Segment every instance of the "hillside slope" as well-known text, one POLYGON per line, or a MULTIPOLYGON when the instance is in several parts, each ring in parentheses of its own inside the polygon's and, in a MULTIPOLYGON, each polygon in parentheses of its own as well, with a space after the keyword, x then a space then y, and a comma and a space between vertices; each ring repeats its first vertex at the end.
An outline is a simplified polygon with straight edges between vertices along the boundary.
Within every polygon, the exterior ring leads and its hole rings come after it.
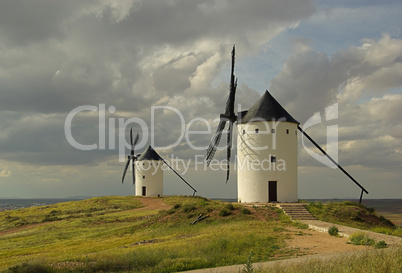
POLYGON ((0 271, 17 272, 72 272, 169 272, 246 263, 251 253, 253 262, 265 261, 316 253, 320 253, 324 244, 331 251, 337 248, 333 245, 341 247, 340 251, 367 248, 362 246, 346 245, 346 238, 337 238, 324 234, 317 235, 299 223, 294 223, 279 209, 269 206, 247 207, 242 205, 214 201, 199 197, 181 197, 174 196, 162 198, 111 197, 99 197, 86 200, 62 203, 53 205, 9 211, 0 213, 0 271), (303 237, 309 246, 300 247, 303 237), (202 220, 192 224, 197 218, 202 220))
POLYGON ((348 201, 342 202, 331 202, 323 205, 321 202, 310 203, 307 208, 316 218, 322 221, 348 226, 360 229, 370 230, 376 232, 402 237, 402 228, 396 226, 390 221, 382 216, 377 214, 375 210, 366 206, 365 205, 348 201))

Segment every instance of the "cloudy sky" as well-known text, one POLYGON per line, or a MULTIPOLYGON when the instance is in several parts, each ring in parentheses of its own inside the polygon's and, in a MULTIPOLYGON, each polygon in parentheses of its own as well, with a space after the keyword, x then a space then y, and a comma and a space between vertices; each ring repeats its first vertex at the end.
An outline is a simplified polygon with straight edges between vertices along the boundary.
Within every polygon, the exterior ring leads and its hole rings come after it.
MULTIPOLYGON (((172 0, 166 1, 146 0, 71 0, 67 1, 45 0, 6 0, 0 2, 0 197, 49 197, 127 195, 134 193, 130 178, 122 186, 121 177, 124 165, 119 155, 128 141, 129 126, 141 135, 138 153, 152 143, 160 154, 184 171, 175 157, 191 163, 184 176, 198 191, 199 195, 208 197, 237 198, 236 175, 233 171, 230 181, 225 185, 225 171, 204 170, 205 149, 217 125, 216 119, 223 110, 228 93, 231 47, 236 44, 236 74, 238 81, 236 109, 248 109, 267 89, 302 125, 317 112, 321 113, 322 122, 309 128, 308 133, 325 148, 328 126, 338 126, 338 157, 340 164, 371 192, 366 198, 402 198, 402 22, 402 1, 385 1, 235 0, 231 1, 211 0, 172 0), (325 109, 335 104, 338 110, 337 118, 325 121, 325 109), (199 130, 205 134, 185 134, 199 130), (207 124, 213 128, 209 134, 207 124)), ((309 155, 299 135, 299 198, 359 198, 360 190, 338 170, 327 167, 309 155)), ((165 194, 193 194, 171 171, 165 173, 165 194)), ((225 152, 217 152, 216 159, 223 159, 225 152)))

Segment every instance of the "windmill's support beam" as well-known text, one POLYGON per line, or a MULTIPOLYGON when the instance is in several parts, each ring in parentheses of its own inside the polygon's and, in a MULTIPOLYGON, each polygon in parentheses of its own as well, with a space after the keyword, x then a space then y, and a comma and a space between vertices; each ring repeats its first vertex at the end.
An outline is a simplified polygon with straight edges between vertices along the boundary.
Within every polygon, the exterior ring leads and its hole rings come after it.
POLYGON ((369 193, 366 189, 355 180, 347 171, 343 169, 343 167, 339 165, 336 161, 321 148, 308 134, 298 125, 298 129, 306 138, 310 140, 311 144, 312 143, 332 162, 347 176, 359 187, 360 187, 362 191, 361 192, 359 203, 361 203, 364 191, 367 195, 369 193))
POLYGON ((364 191, 363 193, 363 189, 362 189, 359 201, 359 203, 361 203, 363 195, 364 191))
POLYGON ((178 176, 179 176, 181 180, 189 186, 194 192, 193 193, 193 197, 197 191, 197 190, 190 185, 185 179, 170 166, 163 158, 161 158, 164 163, 178 176))

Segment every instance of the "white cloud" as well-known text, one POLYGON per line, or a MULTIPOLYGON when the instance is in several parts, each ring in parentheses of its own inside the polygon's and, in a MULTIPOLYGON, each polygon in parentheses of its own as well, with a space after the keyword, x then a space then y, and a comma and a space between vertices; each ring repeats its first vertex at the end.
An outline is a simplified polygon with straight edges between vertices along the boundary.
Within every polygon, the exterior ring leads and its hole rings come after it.
POLYGON ((12 172, 9 170, 4 169, 0 171, 0 177, 8 177, 12 175, 12 172))

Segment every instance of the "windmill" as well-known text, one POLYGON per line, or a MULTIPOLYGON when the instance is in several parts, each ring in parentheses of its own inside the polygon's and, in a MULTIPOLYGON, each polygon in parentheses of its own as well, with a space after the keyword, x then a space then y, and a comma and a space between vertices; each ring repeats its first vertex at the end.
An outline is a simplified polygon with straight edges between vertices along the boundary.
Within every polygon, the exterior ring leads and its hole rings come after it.
POLYGON ((292 117, 268 91, 248 110, 240 112, 237 116, 234 112, 234 106, 237 81, 234 74, 235 47, 232 49, 232 64, 229 96, 226 104, 225 113, 220 115, 220 122, 208 148, 206 158, 208 167, 213 158, 220 141, 223 130, 228 121, 229 125, 227 140, 227 172, 226 183, 229 179, 233 126, 236 121, 238 134, 237 149, 239 167, 237 168, 238 178, 238 202, 298 202, 297 189, 298 185, 297 162, 297 131, 299 131, 348 177, 361 189, 360 203, 364 193, 368 194, 367 190, 360 184, 304 131, 297 120, 292 117), (277 166, 280 160, 286 163, 286 168, 282 171, 269 169, 265 170, 256 170, 252 168, 240 168, 240 166, 255 161, 264 162, 268 161, 270 165, 277 166), (253 147, 268 147, 263 150, 254 149, 253 147))
POLYGON ((137 196, 152 196, 163 195, 163 174, 162 163, 169 167, 183 182, 193 190, 193 197, 197 191, 178 173, 150 146, 147 147, 143 153, 135 155, 134 148, 138 141, 139 135, 137 134, 135 139, 133 142, 132 131, 131 127, 130 134, 131 151, 128 156, 128 160, 125 166, 122 178, 122 184, 124 180, 126 172, 131 162, 132 169, 133 183, 135 186, 135 191, 137 196))
POLYGON ((233 46, 232 55, 232 61, 230 81, 230 90, 228 99, 226 103, 225 113, 220 115, 220 121, 216 132, 213 137, 211 142, 207 150, 207 157, 206 155, 207 166, 209 166, 214 156, 222 136, 223 129, 224 129, 227 122, 229 123, 227 137, 227 167, 226 184, 229 179, 230 169, 230 163, 232 143, 233 125, 236 120, 237 120, 237 116, 234 111, 235 96, 237 84, 237 80, 234 75, 235 55, 235 46, 233 46))

